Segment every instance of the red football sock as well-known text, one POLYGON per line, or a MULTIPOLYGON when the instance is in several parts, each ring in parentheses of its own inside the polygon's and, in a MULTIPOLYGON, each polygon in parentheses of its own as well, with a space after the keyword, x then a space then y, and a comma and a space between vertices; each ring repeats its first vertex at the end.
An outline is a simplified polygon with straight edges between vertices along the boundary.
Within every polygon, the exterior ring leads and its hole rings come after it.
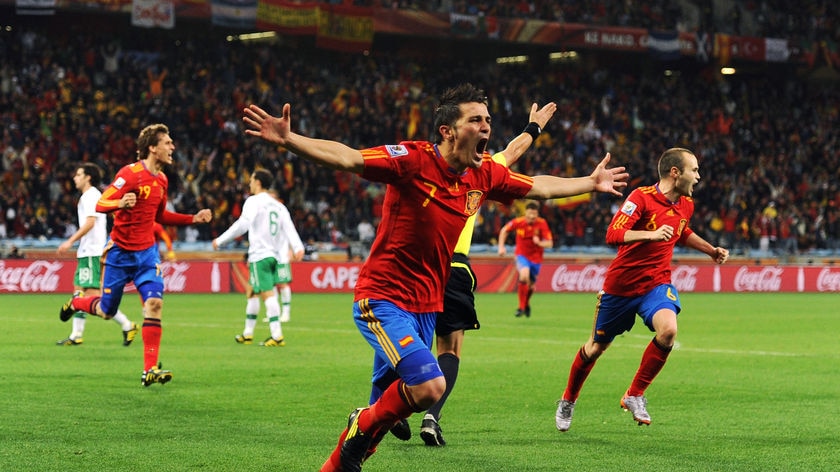
MULTIPOLYGON (((361 412, 358 421, 359 429, 367 435, 374 436, 384 427, 390 429, 398 421, 408 417, 418 410, 406 389, 406 384, 400 380, 394 382, 385 390, 380 398, 366 410, 361 412)), ((340 458, 341 448, 347 433, 347 428, 341 433, 337 446, 321 468, 319 472, 334 472, 341 471, 341 463, 340 458)), ((369 455, 375 451, 376 445, 372 443, 369 455)))
POLYGON ((663 367, 670 353, 671 349, 660 346, 654 338, 649 344, 643 354, 640 366, 627 392, 627 396, 641 396, 663 367))
POLYGON ((90 295, 92 296, 77 297, 73 298, 72 303, 72 308, 78 311, 82 311, 89 314, 97 315, 95 309, 101 297, 97 295, 90 295))
POLYGON ((152 318, 144 318, 142 330, 142 336, 144 348, 144 371, 148 371, 151 367, 156 367, 158 362, 159 350, 160 342, 162 333, 161 320, 152 318))
POLYGON ((518 288, 519 310, 525 310, 528 302, 529 294, 528 295, 529 289, 529 283, 518 282, 518 288))
POLYGON ((393 383, 385 390, 380 398, 365 412, 359 417, 359 426, 361 430, 369 434, 374 434, 384 427, 391 428, 398 421, 408 417, 415 412, 419 412, 407 389, 407 385, 401 380, 393 383))
POLYGON ((572 364, 566 389, 562 398, 568 401, 575 402, 586 379, 595 365, 595 361, 585 356, 583 347, 581 347, 572 364))
POLYGON ((340 453, 342 445, 348 431, 345 427, 345 430, 341 434, 339 438, 337 446, 319 470, 319 472, 341 472, 340 453))

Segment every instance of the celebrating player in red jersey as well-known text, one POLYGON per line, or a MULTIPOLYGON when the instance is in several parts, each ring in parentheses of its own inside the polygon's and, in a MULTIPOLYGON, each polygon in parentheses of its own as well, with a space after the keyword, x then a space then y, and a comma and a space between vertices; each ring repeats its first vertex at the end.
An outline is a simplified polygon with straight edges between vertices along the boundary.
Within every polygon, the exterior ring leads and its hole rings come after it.
POLYGON ((144 350, 144 368, 141 380, 142 385, 147 386, 153 383, 165 383, 172 379, 171 372, 160 368, 158 353, 162 331, 161 324, 163 279, 159 269, 160 257, 154 233, 154 222, 169 225, 185 225, 210 222, 212 212, 206 208, 193 215, 176 213, 166 210, 168 180, 163 171, 164 166, 172 163, 175 145, 165 124, 154 124, 146 127, 140 132, 137 142, 139 160, 120 169, 111 185, 104 191, 96 206, 98 213, 114 212, 114 225, 102 256, 102 296, 73 297, 60 310, 60 319, 66 322, 76 309, 108 319, 117 312, 126 283, 133 281, 143 301, 144 321, 142 331, 144 350))
POLYGON ((671 262, 674 246, 678 243, 706 254, 720 265, 728 259, 728 249, 713 246, 690 229, 688 225, 694 210, 693 191, 700 178, 697 158, 690 150, 672 147, 663 153, 658 162, 660 181, 655 185, 634 189, 613 218, 607 232, 606 242, 620 247, 606 274, 603 289, 599 294, 593 333, 574 358, 566 389, 556 411, 556 427, 563 432, 570 428, 574 406, 584 382, 600 356, 610 345, 616 336, 631 329, 638 314, 655 336, 644 351, 640 365, 630 386, 620 402, 621 407, 632 412, 634 420, 640 424, 650 424, 651 420, 646 408, 645 391, 664 365, 674 344, 677 331, 677 315, 681 309, 678 292, 671 282, 671 262))
POLYGON ((627 177, 623 167, 607 169, 608 154, 589 177, 563 179, 551 176, 529 177, 509 171, 505 166, 494 162, 485 150, 491 130, 486 98, 483 92, 466 83, 445 92, 435 113, 436 142, 417 141, 376 147, 359 151, 338 142, 305 137, 291 131, 290 104, 284 104, 281 117, 272 116, 254 104, 244 110, 247 135, 260 137, 311 161, 333 169, 354 172, 369 180, 387 183, 382 219, 368 258, 361 270, 355 288, 354 318, 358 328, 374 350, 374 381, 393 367, 400 375, 371 406, 353 411, 334 451, 323 465, 321 471, 359 471, 363 462, 375 449, 382 436, 397 422, 429 407, 441 397, 445 388, 444 377, 430 348, 434 334, 435 314, 443 309, 444 288, 454 247, 468 217, 476 212, 483 201, 487 198, 507 203, 522 197, 543 199, 598 190, 619 195, 627 177))
POLYGON ((501 228, 498 239, 498 252, 502 257, 506 252, 505 242, 510 231, 515 231, 515 245, 516 265, 518 272, 518 297, 519 303, 515 317, 523 316, 530 317, 531 313, 530 301, 541 266, 545 249, 553 247, 553 237, 547 222, 538 215, 539 205, 534 202, 528 202, 524 216, 514 218, 501 228))

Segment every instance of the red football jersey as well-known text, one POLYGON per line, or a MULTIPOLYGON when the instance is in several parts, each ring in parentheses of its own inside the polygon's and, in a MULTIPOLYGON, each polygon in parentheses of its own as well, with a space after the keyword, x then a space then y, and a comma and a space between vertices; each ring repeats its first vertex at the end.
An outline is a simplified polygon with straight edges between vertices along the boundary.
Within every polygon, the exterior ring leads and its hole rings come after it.
POLYGON ((608 229, 606 239, 608 244, 619 244, 617 254, 610 265, 606 274, 603 289, 607 294, 623 296, 637 296, 646 293, 658 285, 671 283, 671 261, 675 244, 684 242, 693 231, 687 226, 694 212, 694 203, 692 199, 684 196, 675 202, 669 201, 655 185, 636 188, 630 194, 612 220, 608 229), (668 241, 640 241, 628 244, 622 244, 626 230, 653 231, 665 224, 674 227, 674 236, 668 241))
POLYGON ((455 245, 468 217, 476 212, 486 198, 509 204, 515 199, 524 197, 533 186, 533 178, 509 171, 505 166, 495 163, 487 152, 480 168, 457 173, 444 160, 433 143, 422 141, 416 141, 361 150, 366 163, 361 177, 369 180, 387 183, 383 207, 383 215, 367 260, 361 270, 355 288, 356 300, 367 298, 388 300, 410 312, 439 312, 443 310, 443 294, 455 245))
POLYGON ((513 219, 506 224, 505 228, 508 232, 515 231, 515 255, 524 257, 533 263, 542 263, 544 254, 544 248, 538 245, 533 242, 533 237, 538 236, 541 240, 554 239, 547 222, 544 218, 540 217, 536 218, 533 223, 528 223, 525 217, 521 216, 513 219))
POLYGON ((118 247, 126 250, 137 251, 146 249, 156 244, 154 229, 155 221, 165 224, 183 225, 192 224, 192 215, 188 215, 170 212, 165 209, 167 200, 168 178, 162 171, 154 174, 147 169, 142 160, 120 168, 111 185, 106 188, 96 206, 98 212, 114 212, 114 223, 110 237, 118 247), (130 191, 137 195, 136 205, 132 208, 119 209, 119 200, 130 191))

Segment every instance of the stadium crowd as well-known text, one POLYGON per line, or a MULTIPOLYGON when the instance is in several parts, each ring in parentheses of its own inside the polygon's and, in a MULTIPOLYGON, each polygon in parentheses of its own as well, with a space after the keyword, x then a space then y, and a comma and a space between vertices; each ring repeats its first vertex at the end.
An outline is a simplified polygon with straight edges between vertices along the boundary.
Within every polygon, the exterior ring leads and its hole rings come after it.
POLYGON ((837 15, 831 9, 832 2, 824 0, 807 0, 793 4, 778 0, 682 0, 678 1, 656 0, 640 2, 593 0, 440 0, 423 2, 411 0, 329 0, 324 3, 350 3, 354 5, 436 12, 451 12, 468 15, 480 15, 488 17, 532 19, 565 23, 575 23, 686 31, 713 31, 734 35, 815 40, 837 38, 837 15))
MULTIPOLYGON (((75 231, 76 199, 71 176, 79 162, 97 162, 110 177, 123 165, 136 159, 134 140, 139 129, 152 122, 166 122, 176 143, 176 162, 170 170, 170 201, 177 212, 193 213, 200 208, 214 208, 213 224, 178 231, 177 240, 210 241, 239 217, 248 187, 248 175, 259 165, 277 175, 279 196, 287 203, 303 241, 342 244, 358 239, 359 224, 378 223, 384 187, 314 166, 288 153, 244 137, 240 111, 251 102, 276 112, 284 102, 295 103, 294 123, 303 134, 337 140, 357 147, 429 137, 432 98, 445 87, 469 80, 487 91, 494 127, 490 148, 498 151, 525 126, 531 102, 557 101, 559 111, 535 144, 514 169, 528 174, 581 175, 608 151, 633 174, 635 185, 655 178, 655 158, 662 149, 678 145, 692 149, 700 159, 701 175, 694 226, 713 243, 731 247, 736 254, 771 252, 793 254, 816 249, 838 254, 840 183, 840 90, 837 84, 808 82, 792 68, 779 67, 766 73, 721 77, 713 67, 685 66, 668 76, 650 60, 594 61, 573 65, 536 58, 529 63, 500 66, 489 56, 476 54, 473 43, 459 43, 435 56, 351 55, 317 49, 303 41, 286 41, 279 44, 230 42, 210 31, 177 37, 177 31, 138 35, 103 35, 84 29, 17 28, 0 34, 0 152, 0 238, 63 238, 75 231)), ((619 201, 602 196, 581 205, 548 204, 541 209, 555 233, 556 248, 603 245, 606 226, 619 201)), ((473 242, 492 244, 501 226, 516 214, 512 208, 489 204, 482 208, 473 242)), ((827 16, 819 24, 834 25, 833 38, 838 38, 836 17, 827 16)), ((502 1, 496 7, 517 6, 526 2, 502 1)), ((486 2, 462 0, 455 5, 481 5, 486 2)), ((823 10, 811 8, 814 23, 823 10)))

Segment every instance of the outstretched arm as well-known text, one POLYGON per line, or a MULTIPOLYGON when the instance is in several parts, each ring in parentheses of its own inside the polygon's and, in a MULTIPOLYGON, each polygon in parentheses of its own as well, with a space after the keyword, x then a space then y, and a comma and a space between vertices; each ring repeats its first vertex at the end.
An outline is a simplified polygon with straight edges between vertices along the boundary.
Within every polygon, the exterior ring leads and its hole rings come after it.
POLYGON ((609 152, 596 167, 592 174, 588 177, 566 178, 544 175, 534 176, 534 185, 525 198, 539 199, 543 200, 553 198, 576 195, 594 191, 608 193, 619 196, 623 195, 620 191, 626 187, 629 176, 624 167, 606 168, 611 156, 609 152))
MULTIPOLYGON (((505 158, 508 167, 514 164, 527 150, 533 143, 535 138, 529 133, 523 130, 518 136, 508 143, 507 147, 502 152, 505 158)), ((537 103, 533 103, 531 109, 529 117, 529 123, 536 123, 541 131, 551 118, 557 109, 557 105, 553 102, 551 102, 538 109, 537 103)))
POLYGON ((243 110, 244 114, 243 120, 248 128, 244 131, 247 135, 259 137, 267 141, 281 146, 302 157, 329 168, 336 170, 347 171, 359 174, 364 170, 364 160, 361 152, 335 141, 310 138, 291 132, 290 112, 291 106, 287 103, 282 107, 282 117, 276 117, 269 114, 257 105, 251 105, 243 110))

